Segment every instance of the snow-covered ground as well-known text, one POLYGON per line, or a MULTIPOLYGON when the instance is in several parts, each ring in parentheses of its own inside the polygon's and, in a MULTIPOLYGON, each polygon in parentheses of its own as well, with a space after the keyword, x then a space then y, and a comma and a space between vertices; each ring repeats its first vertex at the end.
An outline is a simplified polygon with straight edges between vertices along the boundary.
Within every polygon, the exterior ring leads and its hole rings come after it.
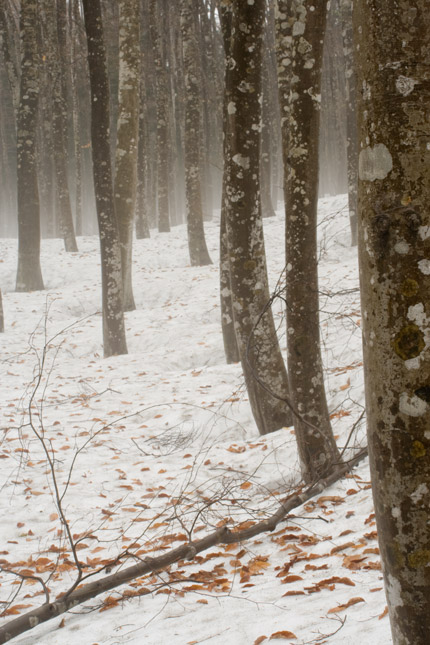
MULTIPOLYGON (((42 267, 46 292, 14 293, 17 241, 0 239, 0 279, 5 315, 5 333, 0 335, 0 540, 0 607, 6 614, 0 625, 44 601, 43 585, 33 579, 21 580, 4 569, 40 576, 53 597, 69 588, 76 576, 72 555, 56 506, 53 477, 40 439, 52 456, 56 483, 85 574, 111 561, 126 550, 131 555, 113 567, 111 572, 183 544, 189 536, 199 539, 226 521, 229 526, 258 521, 274 511, 299 478, 293 429, 287 428, 260 438, 253 422, 239 365, 225 365, 221 333, 218 282, 218 222, 205 225, 213 266, 190 268, 185 226, 134 243, 134 289, 137 311, 125 314, 129 355, 104 360, 101 339, 99 251, 97 237, 79 238, 79 254, 66 254, 59 239, 42 242, 42 267), (32 399, 33 429, 29 424, 28 410, 32 399)), ((384 645, 391 642, 380 568, 367 461, 353 473, 301 507, 274 531, 238 545, 214 548, 163 573, 142 578, 98 598, 15 639, 19 644, 61 645, 199 643, 246 645, 277 639, 281 642, 384 645)), ((363 421, 350 433, 362 413, 363 399, 359 300, 356 252, 350 246, 345 195, 320 200, 321 325, 330 412, 340 448, 348 441, 347 457, 365 442, 363 421)), ((276 284, 284 262, 282 213, 265 221, 266 247, 272 287, 276 284)), ((282 346, 285 342, 282 303, 276 305, 282 346)))

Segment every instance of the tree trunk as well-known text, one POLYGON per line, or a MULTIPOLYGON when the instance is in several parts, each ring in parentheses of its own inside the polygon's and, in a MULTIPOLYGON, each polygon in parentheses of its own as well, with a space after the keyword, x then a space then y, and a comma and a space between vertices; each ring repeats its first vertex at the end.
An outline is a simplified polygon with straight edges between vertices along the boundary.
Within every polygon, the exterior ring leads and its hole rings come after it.
POLYGON ((358 151, 356 101, 356 81, 354 68, 352 16, 352 12, 353 0, 340 0, 343 44, 345 67, 346 107, 347 160, 348 188, 348 196, 349 212, 351 235, 351 246, 357 246, 358 242, 357 209, 358 156, 358 151))
POLYGON ((291 424, 291 418, 286 403, 288 395, 288 380, 276 333, 270 302, 263 233, 260 191, 261 99, 262 43, 265 9, 265 0, 256 0, 253 4, 238 2, 233 4, 231 47, 226 76, 227 128, 224 134, 226 143, 225 150, 226 154, 224 170, 225 191, 224 196, 232 298, 236 335, 249 398, 256 423, 261 435, 291 424))
POLYGON ((60 234, 64 241, 66 252, 78 252, 74 229, 69 190, 67 161, 68 157, 67 135, 68 127, 67 92, 66 86, 67 63, 71 60, 66 47, 67 23, 66 0, 57 0, 57 12, 55 17, 55 6, 52 15, 54 22, 52 33, 52 58, 51 63, 53 68, 52 72, 53 82, 52 88, 53 94, 53 141, 59 213, 59 220, 60 234))
POLYGON ((200 146, 202 125, 200 91, 198 83, 199 71, 197 67, 199 59, 199 49, 197 45, 197 38, 192 0, 181 0, 181 25, 183 61, 185 77, 185 128, 184 133, 186 200, 188 242, 191 266, 204 266, 212 263, 207 249, 204 232, 201 184, 201 173, 200 146))
POLYGON ((37 0, 21 0, 20 24, 22 53, 22 67, 20 83, 20 97, 17 118, 17 186, 18 208, 18 264, 16 284, 16 290, 26 292, 44 288, 40 264, 40 213, 37 172, 36 133, 39 90, 39 61, 37 43, 37 25, 38 21, 37 0))
POLYGON ((100 0, 83 0, 84 15, 88 49, 88 61, 91 91, 91 129, 94 181, 98 222, 100 237, 102 280, 102 304, 104 353, 105 357, 127 353, 123 311, 121 256, 112 185, 112 175, 109 132, 109 90, 106 66, 106 54, 103 36, 103 27, 100 0))
POLYGON ((156 90, 157 128, 157 181, 158 215, 158 232, 170 232, 169 208, 169 150, 170 146, 169 133, 169 92, 165 62, 165 58, 161 39, 160 28, 165 11, 164 1, 150 0, 150 22, 151 38, 153 46, 153 53, 155 64, 156 90))
POLYGON ((139 123, 139 82, 140 60, 139 21, 139 0, 119 0, 119 89, 115 181, 115 206, 120 238, 123 285, 124 311, 131 311, 135 309, 132 285, 132 253, 134 218, 136 198, 137 162, 139 123))
POLYGON ((323 44, 327 2, 323 1, 316 5, 310 0, 298 0, 292 3, 287 0, 279 0, 278 32, 279 84, 281 112, 284 116, 282 127, 284 166, 284 184, 286 223, 286 264, 287 342, 288 368, 291 398, 297 413, 294 422, 303 476, 307 482, 323 476, 337 466, 340 459, 331 428, 324 386, 324 378, 320 345, 317 247, 318 155, 320 100, 320 86, 323 44), (295 69, 292 77, 290 69, 295 69))
POLYGON ((427 645, 430 632, 430 550, 429 527, 430 505, 430 257, 430 126, 428 103, 430 89, 428 36, 430 32, 430 14, 427 0, 407 0, 401 4, 382 3, 377 0, 355 2, 354 16, 357 86, 361 88, 358 105, 360 146, 359 165, 359 254, 362 292, 364 365, 369 452, 376 520, 394 645, 427 645))

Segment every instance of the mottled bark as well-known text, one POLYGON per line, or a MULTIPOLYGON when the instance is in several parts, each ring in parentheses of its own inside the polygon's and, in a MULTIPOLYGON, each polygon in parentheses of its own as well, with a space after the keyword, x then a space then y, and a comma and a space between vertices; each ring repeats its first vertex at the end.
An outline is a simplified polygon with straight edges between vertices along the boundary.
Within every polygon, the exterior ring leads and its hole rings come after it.
POLYGON ((158 1, 150 0, 150 27, 155 67, 156 89, 157 129, 157 191, 158 225, 159 232, 170 232, 169 205, 169 152, 170 148, 169 127, 169 91, 167 73, 165 65, 165 52, 163 46, 161 34, 161 27, 165 13, 165 0, 158 1))
POLYGON ((185 124, 184 133, 186 200, 188 242, 191 266, 202 266, 212 263, 208 252, 204 233, 201 182, 201 169, 200 148, 202 123, 201 114, 201 100, 198 80, 201 75, 198 70, 199 50, 197 43, 196 25, 193 13, 193 0, 181 0, 181 22, 182 48, 185 82, 185 124))
POLYGON ((83 235, 82 206, 82 153, 81 148, 82 144, 81 135, 81 117, 79 90, 79 74, 81 67, 78 62, 81 55, 79 31, 82 25, 80 13, 80 0, 71 0, 71 9, 70 32, 72 63, 71 72, 72 112, 73 124, 74 144, 75 182, 75 231, 78 236, 83 235))
POLYGON ((224 166, 225 180, 224 196, 232 297, 235 328, 239 351, 250 402, 256 423, 261 435, 291 424, 291 419, 285 400, 288 396, 288 378, 279 345, 270 304, 262 222, 260 188, 261 104, 262 43, 265 9, 265 0, 256 0, 253 4, 238 2, 233 4, 231 47, 226 76, 226 90, 228 119, 225 137, 229 139, 224 166))
POLYGON ((299 415, 295 415, 294 422, 303 477, 309 481, 323 476, 338 465, 339 455, 331 428, 324 386, 324 378, 320 346, 317 245, 318 163, 321 67, 327 2, 314 3, 310 0, 279 0, 277 22, 279 95, 283 117, 282 126, 286 228, 286 278, 287 350, 290 391, 293 404, 299 415))
POLYGON ((139 82, 140 60, 139 23, 139 0, 119 0, 119 92, 118 107, 117 140, 115 162, 115 206, 120 238, 123 285, 124 311, 131 311, 135 309, 132 285, 132 254, 134 219, 136 195, 139 116, 139 82))
POLYGON ((346 109, 346 129, 348 192, 349 213, 351 234, 351 246, 356 246, 358 242, 357 209, 358 156, 357 120, 356 107, 356 81, 354 69, 353 42, 352 14, 353 0, 340 0, 344 59, 345 67, 346 109))
POLYGON ((430 91, 430 51, 428 45, 430 14, 427 0, 406 0, 400 4, 382 3, 376 0, 354 2, 354 26, 358 93, 359 135, 359 253, 362 294, 364 363, 369 452, 376 520, 394 645, 427 645, 430 632, 430 351, 430 121, 428 117, 428 99, 430 91))
MULTIPOLYGON (((227 174, 223 172, 223 180, 221 202, 220 233, 220 300, 222 335, 226 360, 227 364, 239 362, 240 358, 235 329, 230 276, 230 266, 228 248, 228 241, 226 225, 226 210, 227 206, 226 193, 227 174)), ((223 40, 225 64, 225 77, 227 73, 227 62, 230 55, 232 18, 232 3, 222 2, 219 11, 223 40)), ((224 90, 223 101, 223 154, 224 160, 231 156, 229 149, 231 144, 231 138, 227 135, 228 125, 228 101, 227 92, 224 90)))
POLYGON ((0 333, 3 333, 4 331, 4 315, 3 308, 2 293, 0 288, 0 333))
MULTIPOLYGON (((148 128, 148 111, 146 101, 146 96, 144 90, 142 81, 140 91, 139 125, 138 146, 137 175, 135 221, 136 219, 136 235, 137 239, 146 239, 150 238, 150 233, 148 213, 148 191, 149 183, 148 179, 149 167, 149 156, 148 149, 149 145, 148 128)), ((141 79, 146 79, 144 60, 145 53, 141 51, 141 79)))
POLYGON ((16 285, 16 291, 30 291, 44 289, 40 264, 40 212, 37 173, 36 133, 39 90, 39 66, 37 40, 37 23, 38 19, 37 0, 21 0, 20 28, 21 34, 21 64, 20 97, 17 118, 17 187, 18 209, 18 263, 16 285))
POLYGON ((104 353, 105 357, 127 353, 123 309, 121 257, 113 191, 109 133, 109 89, 106 65, 106 52, 104 44, 103 29, 100 0, 83 0, 85 27, 87 36, 88 58, 91 92, 91 130, 94 182, 98 223, 100 236, 102 283, 102 304, 104 353))

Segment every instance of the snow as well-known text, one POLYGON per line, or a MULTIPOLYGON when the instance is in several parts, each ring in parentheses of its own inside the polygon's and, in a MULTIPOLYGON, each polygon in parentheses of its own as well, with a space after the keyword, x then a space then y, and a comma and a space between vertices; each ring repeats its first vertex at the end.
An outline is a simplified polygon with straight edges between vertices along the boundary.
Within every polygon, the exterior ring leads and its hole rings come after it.
MULTIPOLYGON (((293 429, 287 428, 260 438, 252 418, 239 365, 225 365, 221 333, 217 260, 219 225, 218 218, 205 226, 213 266, 190 268, 185 226, 175 227, 169 235, 152 232, 152 239, 134 241, 134 292, 138 310, 125 314, 129 354, 104 360, 101 339, 99 244, 96 237, 79 238, 79 253, 66 254, 59 239, 42 241, 42 267, 46 292, 14 293, 17 241, 0 239, 0 283, 5 313, 5 333, 0 335, 1 424, 0 447, 1 565, 6 568, 38 570, 54 597, 73 583, 72 556, 61 527, 53 495, 53 481, 41 443, 28 426, 28 406, 42 359, 44 364, 40 386, 34 397, 33 423, 54 458, 55 474, 72 534, 83 536, 78 555, 90 567, 113 559, 124 550, 152 557, 183 544, 187 531, 197 540, 226 520, 231 528, 240 522, 257 521, 272 513, 300 478, 293 429)), ((286 632, 279 642, 383 645, 391 642, 378 554, 367 460, 348 476, 299 508, 274 531, 241 544, 215 547, 190 561, 105 594, 13 640, 22 645, 203 643, 249 645, 261 637, 286 632), (145 587, 153 593, 127 599, 122 595, 145 587), (181 583, 166 584, 174 577, 187 578, 181 583)), ((338 446, 343 447, 363 409, 359 294, 356 251, 350 248, 346 196, 320 199, 321 325, 329 405, 338 446)), ((0 573, 0 601, 28 606, 1 620, 9 620, 44 601, 42 586, 27 580, 19 594, 16 577, 4 571, 0 573)), ((283 219, 282 213, 264 222, 270 279, 273 289, 284 266, 283 219)), ((348 456, 365 441, 363 422, 352 433, 348 456)), ((281 341, 285 351, 285 323, 280 299, 274 305, 281 341)), ((112 567, 112 572, 137 562, 132 558, 112 567)))

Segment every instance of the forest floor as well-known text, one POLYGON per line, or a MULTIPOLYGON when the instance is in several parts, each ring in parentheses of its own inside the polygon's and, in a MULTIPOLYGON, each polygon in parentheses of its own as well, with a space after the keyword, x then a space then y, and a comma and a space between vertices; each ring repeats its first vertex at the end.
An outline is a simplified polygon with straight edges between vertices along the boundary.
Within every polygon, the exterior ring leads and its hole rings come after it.
MULTIPOLYGON (((45 601, 45 592, 39 580, 18 578, 13 572, 41 577, 52 598, 71 587, 77 572, 55 497, 56 484, 85 575, 104 565, 115 571, 183 544, 189 537, 198 539, 223 524, 242 528, 271 514, 300 481, 293 428, 286 428, 261 438, 252 419, 239 364, 226 366, 221 335, 218 278, 218 220, 205 225, 213 266, 190 268, 184 225, 134 244, 134 289, 137 311, 125 314, 129 354, 104 360, 101 335, 99 250, 97 237, 79 237, 79 253, 66 254, 59 239, 42 242, 42 267, 46 292, 14 293, 17 241, 0 239, 0 277, 5 315, 5 333, 0 335, 0 593, 1 625, 45 601), (50 453, 54 472, 49 469, 44 448, 50 453), (32 427, 27 412, 32 399, 32 427), (109 565, 122 552, 120 564, 109 565)), ((367 459, 349 475, 295 511, 276 530, 240 544, 216 547, 156 575, 152 574, 103 595, 13 640, 21 645, 207 644, 250 645, 272 640, 300 645, 312 643, 385 645, 391 642, 377 543, 367 459)), ((365 443, 360 322, 360 309, 356 250, 350 248, 346 196, 320 199, 321 322, 327 393, 334 432, 349 458, 365 443)), ((276 218, 265 220, 266 246, 272 289, 276 284, 284 266, 283 219, 281 210, 276 218)), ((282 346, 286 344, 281 300, 274 303, 282 346)))

